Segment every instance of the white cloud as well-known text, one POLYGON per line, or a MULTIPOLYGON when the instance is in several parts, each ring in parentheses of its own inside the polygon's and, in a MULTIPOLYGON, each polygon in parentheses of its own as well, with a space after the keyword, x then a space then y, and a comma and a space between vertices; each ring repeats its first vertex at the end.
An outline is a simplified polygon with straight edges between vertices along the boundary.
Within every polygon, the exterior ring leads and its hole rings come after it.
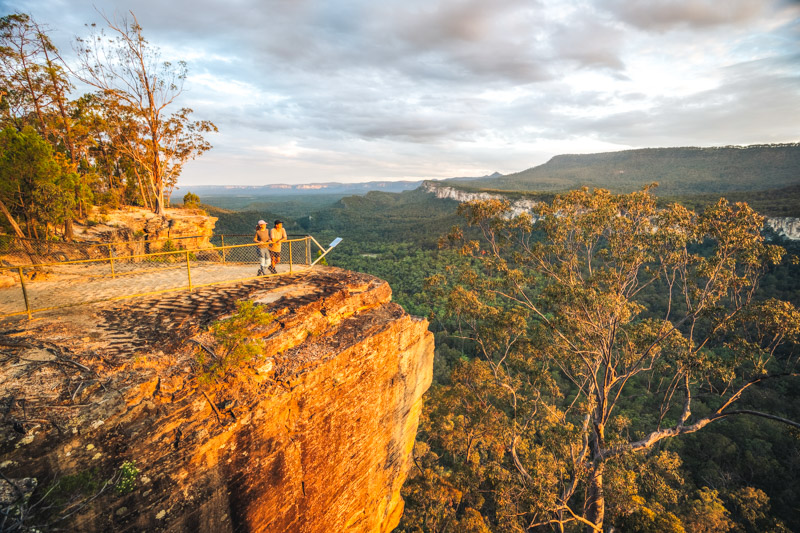
MULTIPOLYGON (((150 42, 161 47, 165 58, 187 60, 191 71, 179 105, 194 108, 196 117, 215 121, 221 132, 212 139, 215 149, 185 167, 182 183, 252 183, 440 177, 517 171, 543 162, 553 155, 650 146, 730 144, 797 141, 799 88, 797 51, 800 4, 781 0, 654 0, 648 3, 637 0, 384 0, 238 0, 223 7, 211 0, 138 1, 135 10, 150 42)), ((71 35, 85 32, 84 22, 103 22, 89 0, 0 0, 4 11, 25 10, 55 30, 54 41, 68 55, 71 35)), ((109 15, 125 13, 129 5, 117 0, 106 0, 96 7, 109 15)))

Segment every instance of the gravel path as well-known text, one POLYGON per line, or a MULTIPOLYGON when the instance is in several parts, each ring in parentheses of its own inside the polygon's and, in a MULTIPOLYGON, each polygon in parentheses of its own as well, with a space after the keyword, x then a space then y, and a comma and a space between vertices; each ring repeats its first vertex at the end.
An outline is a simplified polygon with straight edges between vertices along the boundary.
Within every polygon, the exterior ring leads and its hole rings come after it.
MULTIPOLYGON (((120 299, 162 291, 183 289, 188 291, 189 282, 185 263, 172 267, 167 266, 156 269, 117 273, 116 277, 111 277, 109 265, 74 265, 48 267, 49 271, 45 275, 34 276, 33 280, 26 280, 25 285, 31 310, 78 305, 101 301, 120 299)), ((191 265, 191 282, 193 287, 237 281, 253 278, 258 270, 257 264, 217 264, 197 263, 191 265)), ((23 312, 27 309, 19 281, 15 285, 0 289, 0 316, 23 312)), ((288 273, 289 265, 278 265, 279 274, 288 273)), ((304 267, 294 266, 294 272, 301 271, 304 267)))

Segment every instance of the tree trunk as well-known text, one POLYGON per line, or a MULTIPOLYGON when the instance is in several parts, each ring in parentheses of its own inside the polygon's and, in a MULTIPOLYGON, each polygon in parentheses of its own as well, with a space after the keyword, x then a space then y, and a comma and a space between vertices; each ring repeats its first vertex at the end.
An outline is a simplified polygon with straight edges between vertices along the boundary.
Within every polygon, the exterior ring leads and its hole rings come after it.
POLYGON ((141 176, 137 169, 134 166, 134 173, 136 176, 139 187, 141 197, 142 197, 143 204, 145 208, 150 209, 150 205, 149 196, 144 187, 141 176))
POLYGON ((32 264, 36 264, 40 261, 35 251, 26 238, 24 234, 12 215, 8 210, 4 203, 0 199, 0 209, 6 217, 14 230, 21 243, 30 257, 32 264))
POLYGON ((15 220, 3 202, 0 199, 0 209, 6 217, 12 227, 14 231, 17 236, 23 239, 26 238, 20 227, 15 220))
POLYGON ((154 212, 158 215, 164 215, 165 211, 164 196, 164 189, 162 185, 155 187, 156 191, 155 206, 154 212))
POLYGON ((64 222, 64 237, 66 241, 71 242, 74 237, 74 233, 73 218, 69 215, 64 222))
POLYGON ((585 529, 586 533, 595 533, 602 530, 604 519, 605 506, 603 488, 603 477, 605 465, 604 461, 599 460, 594 465, 588 481, 586 511, 585 517, 594 524, 596 528, 587 525, 585 529))

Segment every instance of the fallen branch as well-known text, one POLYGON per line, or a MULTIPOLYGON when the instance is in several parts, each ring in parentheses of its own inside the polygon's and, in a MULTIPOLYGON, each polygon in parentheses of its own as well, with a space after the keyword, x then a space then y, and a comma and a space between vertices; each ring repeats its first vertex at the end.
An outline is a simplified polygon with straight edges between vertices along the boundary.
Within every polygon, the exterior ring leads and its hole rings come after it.
POLYGON ((217 417, 219 423, 222 424, 222 421, 221 416, 219 411, 206 393, 206 392, 201 390, 201 392, 207 400, 212 409, 217 417))
POLYGON ((787 419, 773 415, 756 411, 748 410, 735 410, 724 412, 719 418, 723 418, 730 415, 746 414, 761 417, 772 420, 780 422, 791 426, 800 429, 800 423, 787 419))
POLYGON ((205 345, 201 342, 195 339, 191 338, 186 341, 192 342, 198 345, 205 351, 211 355, 213 357, 218 360, 220 359, 214 351, 210 348, 205 345))

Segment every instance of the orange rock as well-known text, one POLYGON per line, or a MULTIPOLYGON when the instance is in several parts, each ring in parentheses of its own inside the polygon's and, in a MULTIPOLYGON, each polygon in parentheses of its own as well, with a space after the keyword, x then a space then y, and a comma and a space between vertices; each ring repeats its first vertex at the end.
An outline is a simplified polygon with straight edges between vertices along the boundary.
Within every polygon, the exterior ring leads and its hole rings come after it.
MULTIPOLYGON (((187 369, 195 365, 195 343, 186 343, 187 336, 198 335, 207 344, 207 327, 190 328, 184 319, 173 325, 151 305, 118 306, 104 315, 137 326, 135 331, 116 330, 107 324, 101 330, 118 344, 128 335, 159 335, 158 328, 169 330, 171 344, 153 341, 151 352, 136 351, 148 362, 138 367, 129 364, 130 355, 102 355, 93 365, 93 352, 71 354, 98 374, 80 370, 62 380, 60 367, 47 376, 51 383, 64 383, 60 398, 71 396, 79 379, 103 384, 60 419, 53 418, 60 428, 40 428, 35 440, 25 446, 13 447, 22 434, 0 441, 0 461, 11 461, 4 474, 13 479, 37 478, 43 487, 65 476, 95 471, 99 484, 118 475, 124 461, 134 461, 139 476, 130 494, 107 489, 63 523, 64 528, 83 531, 206 531, 389 532, 397 525, 404 507, 399 492, 408 472, 424 393, 432 382, 433 338, 425 320, 413 318, 391 301, 391 290, 386 282, 361 274, 326 268, 293 282, 289 279, 255 284, 247 299, 265 302, 278 321, 250 333, 265 340, 264 356, 218 386, 202 389, 187 369), (291 283, 302 283, 303 290, 291 290, 291 283), (88 443, 98 448, 84 453, 88 443), (157 328, 146 327, 149 319, 157 328)), ((45 314, 23 336, 52 343, 69 338, 70 320, 52 319, 59 329, 49 329, 45 314)), ((41 380, 14 367, 0 367, 0 377, 21 394, 32 396, 41 380)), ((193 293, 192 298, 221 298, 221 288, 193 293)), ((35 405, 26 404, 27 417, 47 418, 35 405)), ((171 308, 165 299, 182 297, 168 294, 159 300, 159 309, 171 308)), ((21 416, 21 407, 14 405, 8 416, 21 416)), ((91 313, 89 307, 77 309, 76 313, 91 313)), ((220 317, 229 312, 220 304, 220 317)))

